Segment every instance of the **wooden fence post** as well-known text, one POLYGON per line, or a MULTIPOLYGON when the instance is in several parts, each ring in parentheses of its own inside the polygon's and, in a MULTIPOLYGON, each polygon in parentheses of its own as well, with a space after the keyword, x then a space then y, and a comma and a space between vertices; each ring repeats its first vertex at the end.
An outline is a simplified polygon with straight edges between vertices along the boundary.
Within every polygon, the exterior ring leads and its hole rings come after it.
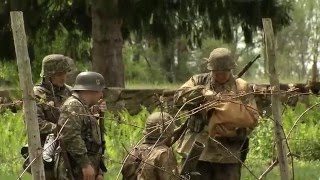
POLYGON ((24 117, 27 129, 28 138, 29 154, 29 160, 31 161, 36 158, 31 167, 32 174, 33 180, 43 180, 45 179, 43 162, 41 152, 42 154, 42 149, 40 141, 40 137, 39 128, 37 120, 36 109, 36 103, 34 98, 33 85, 31 71, 30 61, 27 48, 27 43, 25 31, 24 26, 23 13, 20 11, 10 11, 11 25, 14 39, 15 51, 16 55, 19 74, 19 78, 20 86, 23 92, 23 103, 24 117))
POLYGON ((289 180, 290 178, 289 173, 289 169, 287 155, 287 145, 283 129, 281 116, 281 112, 282 106, 281 108, 280 91, 280 86, 277 72, 275 67, 276 59, 275 46, 274 33, 271 18, 262 18, 264 33, 265 37, 266 55, 268 62, 270 77, 270 84, 272 95, 271 94, 272 112, 274 121, 275 129, 276 141, 278 158, 279 162, 281 180, 289 180))

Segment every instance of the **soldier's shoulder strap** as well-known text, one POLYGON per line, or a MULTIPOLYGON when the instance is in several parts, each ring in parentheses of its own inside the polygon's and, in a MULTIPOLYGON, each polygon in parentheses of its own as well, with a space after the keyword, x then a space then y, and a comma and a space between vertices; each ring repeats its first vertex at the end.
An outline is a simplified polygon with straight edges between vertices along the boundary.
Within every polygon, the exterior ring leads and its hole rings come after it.
POLYGON ((249 83, 244 80, 240 78, 238 78, 235 80, 237 89, 239 92, 248 92, 249 88, 249 83))

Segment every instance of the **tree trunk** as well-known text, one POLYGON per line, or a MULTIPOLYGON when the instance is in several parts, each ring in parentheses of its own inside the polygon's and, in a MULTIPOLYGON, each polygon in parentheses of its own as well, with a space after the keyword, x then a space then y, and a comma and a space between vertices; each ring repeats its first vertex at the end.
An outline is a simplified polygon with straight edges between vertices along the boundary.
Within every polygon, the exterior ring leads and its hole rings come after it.
POLYGON ((122 21, 118 14, 118 0, 110 0, 106 1, 102 0, 93 0, 91 12, 92 12, 92 29, 93 47, 92 58, 93 56, 92 66, 92 70, 100 73, 105 77, 107 87, 124 87, 125 83, 124 80, 124 64, 122 60, 122 54, 123 40, 121 31, 122 21))

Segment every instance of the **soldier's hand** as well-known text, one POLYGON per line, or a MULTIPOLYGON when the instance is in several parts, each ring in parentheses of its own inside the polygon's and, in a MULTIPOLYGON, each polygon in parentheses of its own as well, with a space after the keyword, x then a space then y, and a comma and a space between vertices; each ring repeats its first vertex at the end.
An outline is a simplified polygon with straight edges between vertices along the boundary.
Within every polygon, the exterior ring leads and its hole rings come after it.
POLYGON ((103 178, 104 180, 103 175, 99 174, 96 179, 97 180, 103 180, 103 178))
POLYGON ((205 125, 203 120, 201 116, 198 116, 194 115, 192 116, 188 119, 188 123, 187 126, 190 130, 190 131, 198 133, 202 131, 204 127, 204 125, 205 125))
POLYGON ((95 171, 91 165, 90 164, 88 165, 83 168, 82 167, 83 179, 86 180, 95 180, 95 171))
POLYGON ((217 93, 215 91, 207 89, 203 89, 202 92, 202 93, 205 98, 205 99, 210 101, 211 100, 215 100, 217 97, 217 93))
POLYGON ((100 99, 98 103, 100 111, 105 112, 106 112, 107 108, 106 105, 106 101, 104 99, 100 99))

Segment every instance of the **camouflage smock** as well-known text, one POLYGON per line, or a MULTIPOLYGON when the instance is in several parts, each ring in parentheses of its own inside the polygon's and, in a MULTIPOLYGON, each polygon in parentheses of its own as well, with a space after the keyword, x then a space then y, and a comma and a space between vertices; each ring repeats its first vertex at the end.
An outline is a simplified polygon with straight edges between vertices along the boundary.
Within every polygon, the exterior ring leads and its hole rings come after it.
POLYGON ((138 173, 138 180, 172 180, 179 179, 178 176, 179 178, 177 167, 177 162, 173 152, 171 148, 165 145, 161 145, 155 146, 152 150, 152 148, 154 144, 149 144, 145 143, 141 145, 140 145, 139 149, 144 149, 146 150, 144 151, 148 153, 142 153, 142 161, 140 165, 140 170, 138 173), (150 148, 151 152, 147 150, 150 148))
MULTIPOLYGON (((103 159, 103 135, 100 128, 99 120, 94 116, 89 108, 79 96, 77 93, 75 93, 65 101, 61 108, 61 112, 59 120, 57 125, 62 128, 59 140, 62 145, 61 151, 67 152, 72 170, 75 179, 82 179, 82 168, 90 164, 95 169, 96 175, 103 174, 100 168, 100 164, 103 159)), ((60 152, 56 165, 57 179, 62 180, 68 179, 68 175, 66 171, 66 165, 62 156, 60 152)))
POLYGON ((43 145, 45 141, 47 135, 51 133, 54 133, 55 128, 59 118, 60 112, 60 107, 63 103, 71 94, 71 88, 67 85, 60 87, 51 86, 51 85, 43 82, 42 84, 34 86, 33 90, 36 98, 37 108, 37 116, 39 127, 40 132, 41 144, 43 145))
MULTIPOLYGON (((231 151, 233 155, 224 148, 209 138, 209 130, 207 124, 202 131, 198 133, 192 132, 188 129, 184 135, 180 140, 177 151, 182 154, 187 155, 191 148, 192 143, 196 140, 205 144, 205 148, 199 160, 203 161, 219 163, 239 163, 238 159, 241 159, 241 153, 247 137, 246 136, 237 138, 229 138, 217 139, 221 144, 231 151), (233 157, 234 154, 237 158, 233 157)), ((183 85, 178 89, 175 95, 175 101, 176 105, 180 106, 188 100, 197 96, 201 96, 202 94, 201 90, 205 88, 215 91, 217 93, 222 93, 235 94, 239 93, 237 86, 237 84, 244 86, 243 90, 247 92, 251 91, 248 84, 243 80, 239 78, 237 79, 231 77, 229 81, 222 85, 215 82, 215 81, 211 73, 206 73, 204 74, 194 75, 183 85)), ((256 105, 253 94, 248 94, 239 98, 243 103, 252 107, 256 107, 256 105)), ((252 130, 247 130, 247 133, 252 130)))

